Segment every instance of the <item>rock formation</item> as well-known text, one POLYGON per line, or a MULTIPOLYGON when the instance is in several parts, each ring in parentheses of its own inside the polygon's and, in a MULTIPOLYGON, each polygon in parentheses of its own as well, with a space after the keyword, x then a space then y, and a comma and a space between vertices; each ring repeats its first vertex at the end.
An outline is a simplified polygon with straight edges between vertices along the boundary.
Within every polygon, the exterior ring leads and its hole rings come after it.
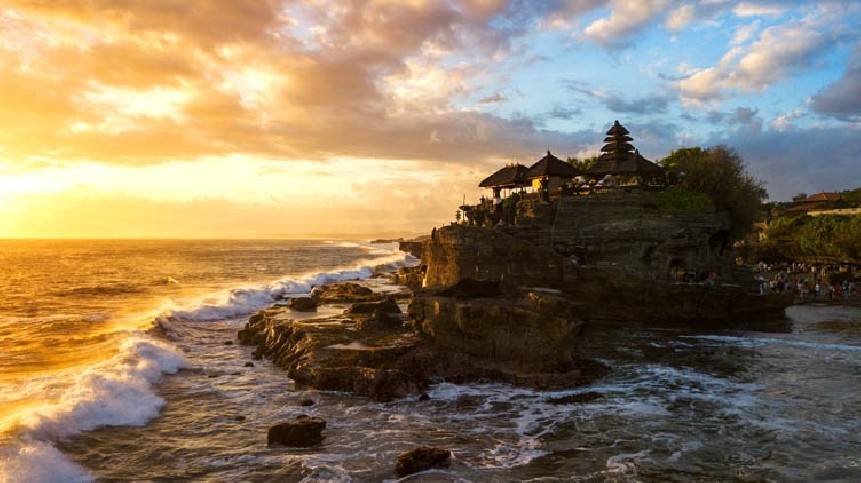
POLYGON ((403 454, 398 457, 395 470, 397 478, 402 478, 411 474, 437 468, 445 468, 449 466, 451 453, 449 450, 431 447, 422 446, 403 454))
POLYGON ((321 418, 304 415, 300 415, 293 421, 278 424, 270 428, 267 435, 267 442, 268 446, 279 445, 293 447, 303 447, 316 446, 322 444, 322 432, 326 427, 326 422, 321 418))
MULTIPOLYGON (((410 318, 399 313, 399 307, 390 299, 369 303, 357 303, 341 316, 299 320, 292 319, 289 310, 279 306, 256 313, 239 333, 240 343, 258 346, 254 356, 271 358, 277 365, 284 367, 299 386, 347 392, 384 401, 422 393, 433 380, 445 380, 454 382, 497 381, 538 388, 564 388, 591 381, 605 373, 607 368, 595 362, 577 360, 572 356, 573 341, 584 323, 574 317, 566 300, 556 293, 545 291, 528 291, 503 297, 479 297, 475 287, 461 285, 437 292, 425 290, 410 306, 410 318)), ((328 287, 326 291, 342 290, 328 287)))

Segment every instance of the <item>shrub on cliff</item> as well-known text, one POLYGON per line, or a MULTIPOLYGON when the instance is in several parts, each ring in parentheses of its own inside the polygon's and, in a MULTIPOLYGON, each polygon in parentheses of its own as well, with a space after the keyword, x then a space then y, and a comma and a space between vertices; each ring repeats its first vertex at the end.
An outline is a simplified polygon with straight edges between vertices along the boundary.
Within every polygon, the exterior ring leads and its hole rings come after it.
POLYGON ((762 182, 756 179, 748 172, 744 161, 736 151, 726 146, 720 145, 703 150, 699 147, 677 149, 660 162, 668 171, 669 175, 680 180, 679 184, 684 188, 705 194, 710 198, 717 210, 726 212, 731 222, 730 237, 734 240, 740 240, 750 231, 755 221, 760 218, 761 204, 768 194, 762 182))
POLYGON ((672 213, 711 213, 715 211, 715 205, 709 196, 704 193, 687 188, 683 186, 670 186, 664 191, 659 193, 657 197, 658 208, 663 212, 672 213))

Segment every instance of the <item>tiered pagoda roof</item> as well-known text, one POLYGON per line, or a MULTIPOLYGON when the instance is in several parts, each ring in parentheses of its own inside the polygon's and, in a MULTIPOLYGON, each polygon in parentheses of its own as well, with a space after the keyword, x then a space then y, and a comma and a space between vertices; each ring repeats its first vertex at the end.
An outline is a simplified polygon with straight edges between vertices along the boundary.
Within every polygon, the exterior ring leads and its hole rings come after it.
POLYGON ((601 149, 602 153, 593 167, 588 170, 587 174, 594 176, 599 176, 623 174, 653 176, 663 172, 663 168, 641 156, 631 143, 633 139, 628 135, 629 131, 616 120, 611 128, 606 132, 607 136, 604 140, 605 144, 601 149))
POLYGON ((528 169, 524 175, 524 179, 531 179, 547 177, 571 178, 581 175, 580 171, 575 168, 570 164, 561 160, 555 156, 548 150, 546 155, 541 159, 535 163, 528 169))
POLYGON ((525 186, 529 185, 524 176, 527 170, 526 166, 519 164, 511 164, 502 168, 480 182, 478 187, 493 188, 511 188, 525 186))

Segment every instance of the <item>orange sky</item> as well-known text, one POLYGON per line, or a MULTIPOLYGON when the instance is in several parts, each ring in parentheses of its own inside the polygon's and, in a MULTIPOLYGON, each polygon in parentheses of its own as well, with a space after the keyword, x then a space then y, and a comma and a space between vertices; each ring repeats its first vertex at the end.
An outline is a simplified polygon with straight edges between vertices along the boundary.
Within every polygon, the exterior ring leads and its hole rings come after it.
MULTIPOLYGON (((674 147, 749 131, 766 109, 729 100, 733 89, 751 89, 753 99, 798 71, 793 58, 751 42, 775 29, 815 29, 848 18, 857 21, 857 9, 768 7, 764 2, 703 1, 677 10, 675 0, 640 2, 616 0, 564 0, 534 3, 499 0, 306 0, 4 0, 0 14, 0 238, 100 238, 104 237, 217 238, 425 232, 451 220, 464 195, 474 201, 480 180, 510 160, 530 164, 551 148, 559 157, 597 153, 604 129, 617 117, 630 128, 640 151, 657 160, 674 147), (688 31, 697 37, 723 19, 747 22, 725 40, 738 57, 745 48, 769 73, 745 84, 728 67, 693 69, 692 60, 660 58, 664 49, 637 42, 656 29, 667 43, 688 31), (684 118, 703 122, 698 130, 675 123, 684 118), (714 131, 712 120, 722 120, 731 131, 714 131)), ((846 103, 831 100, 852 87, 851 69, 839 78, 856 31, 847 27, 840 37, 809 36, 812 47, 795 49, 813 59, 825 45, 835 45, 835 74, 810 85, 808 96, 832 82, 822 97, 845 111, 846 103)), ((853 130, 817 124, 834 138, 858 139, 854 112, 841 112, 853 130)), ((776 111, 775 136, 795 127, 802 114, 776 111)), ((780 165, 754 165, 754 173, 787 173, 780 165)), ((704 57, 675 47, 667 52, 704 57)))

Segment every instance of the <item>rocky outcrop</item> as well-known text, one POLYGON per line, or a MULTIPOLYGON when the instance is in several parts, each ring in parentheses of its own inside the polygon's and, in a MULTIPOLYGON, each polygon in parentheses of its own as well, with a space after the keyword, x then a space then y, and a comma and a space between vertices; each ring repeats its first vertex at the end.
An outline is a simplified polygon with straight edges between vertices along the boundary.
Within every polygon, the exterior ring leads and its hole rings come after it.
POLYGON ((576 360, 572 357, 573 342, 584 323, 575 317, 566 301, 559 293, 535 290, 503 298, 465 298, 449 291, 442 296, 429 291, 414 299, 407 318, 395 311, 398 305, 389 299, 348 309, 345 316, 294 320, 283 306, 256 313, 239 333, 240 343, 257 345, 256 357, 269 357, 278 365, 285 368, 298 385, 324 390, 344 391, 384 401, 424 392, 430 381, 445 380, 455 382, 494 381, 538 388, 563 388, 591 381, 605 373, 607 368, 598 363, 576 360))
POLYGON ((316 287, 312 290, 310 297, 318 304, 352 303, 367 302, 380 300, 381 296, 374 293, 372 289, 353 282, 341 282, 343 283, 329 284, 316 287))
POLYGON ((270 446, 278 445, 292 447, 306 447, 317 446, 322 443, 322 432, 326 427, 326 422, 321 418, 304 415, 300 415, 293 421, 277 424, 269 429, 267 435, 267 445, 270 446))
POLYGON ((287 304, 286 304, 291 310, 303 312, 307 312, 316 311, 317 307, 317 302, 310 297, 295 297, 288 299, 287 304))
POLYGON ((397 460, 395 473, 398 478, 402 478, 411 474, 437 468, 445 468, 449 466, 451 453, 449 450, 438 448, 422 446, 400 455, 397 460))

